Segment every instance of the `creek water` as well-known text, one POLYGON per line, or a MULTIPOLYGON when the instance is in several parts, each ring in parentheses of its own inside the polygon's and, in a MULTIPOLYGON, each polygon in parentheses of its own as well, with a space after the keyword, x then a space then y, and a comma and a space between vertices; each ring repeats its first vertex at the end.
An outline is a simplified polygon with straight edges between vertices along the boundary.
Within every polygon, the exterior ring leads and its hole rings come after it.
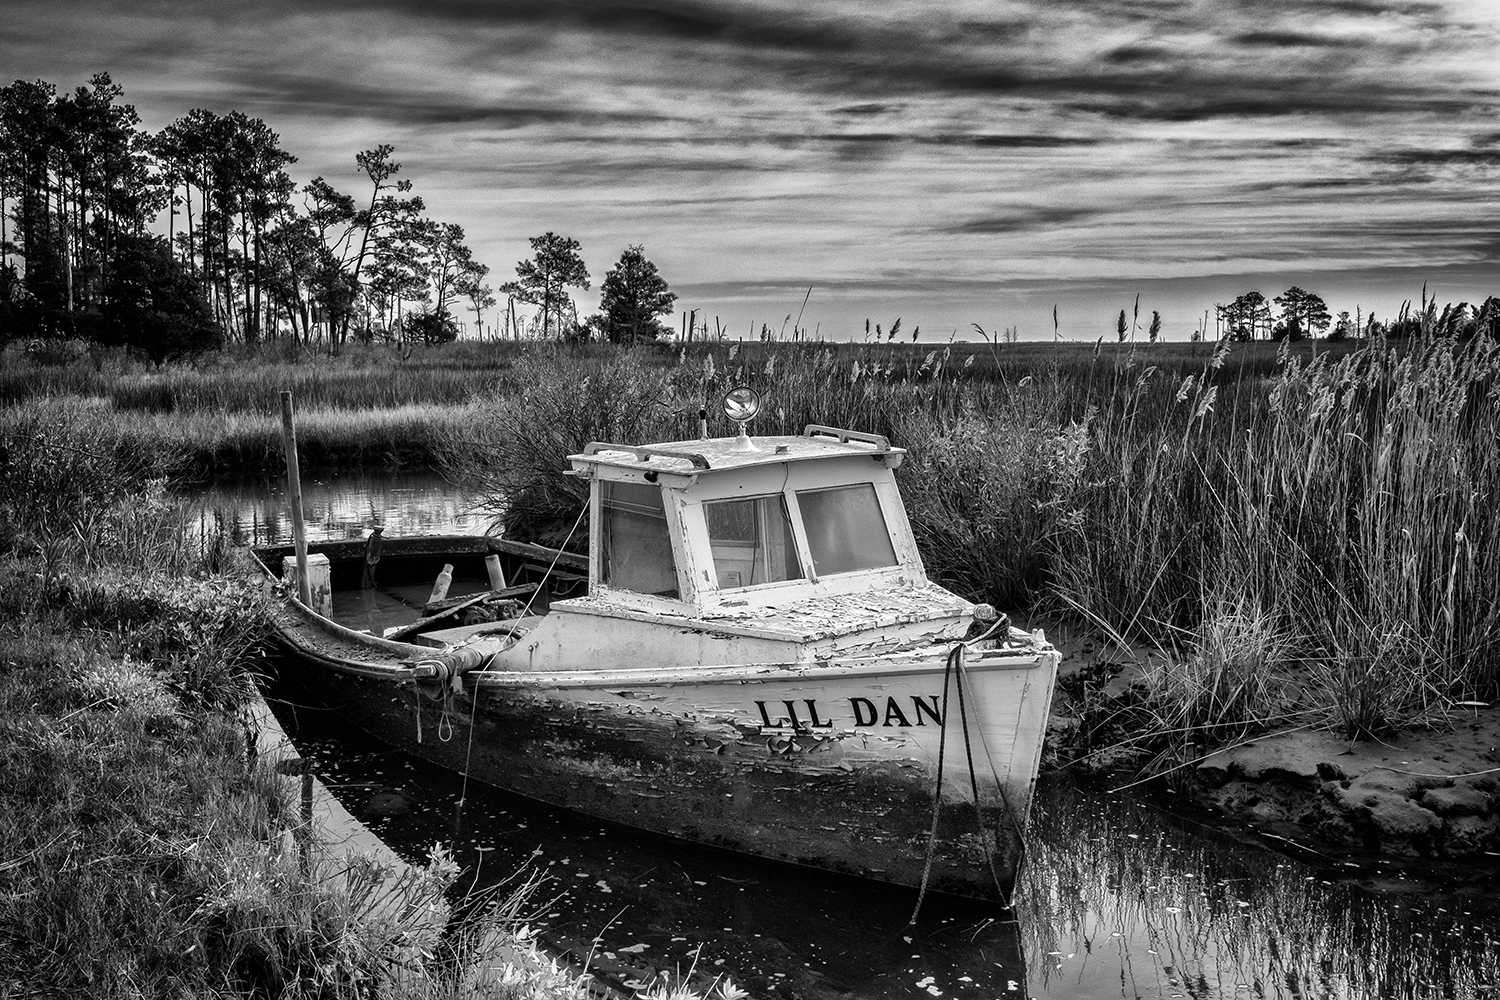
MULTIPOLYGON (((417 863, 439 842, 464 866, 461 889, 499 883, 522 867, 547 877, 533 909, 545 945, 628 989, 688 972, 701 989, 723 975, 758 997, 865 998, 938 996, 1082 998, 1479 998, 1500 996, 1500 872, 1492 865, 1426 865, 1272 852, 1246 830, 1195 823, 1163 800, 1052 776, 1039 784, 1015 911, 929 896, 916 926, 907 926, 917 893, 668 843, 528 802, 419 761, 346 726, 333 711, 274 700, 273 709, 326 784, 394 850, 417 863)), ((432 477, 344 477, 304 486, 310 521, 324 537, 358 537, 375 517, 393 533, 475 531, 485 523, 458 493, 432 477)), ((282 542, 289 528, 267 495, 242 484, 205 496, 202 509, 242 531, 245 541, 282 542)))
MULTIPOLYGON (((304 477, 302 484, 305 529, 310 542, 364 537, 374 524, 383 524, 388 537, 484 532, 491 518, 475 511, 471 500, 434 473, 378 474, 355 472, 304 477)), ((292 540, 292 522, 284 477, 225 480, 194 495, 193 515, 200 530, 207 531, 218 527, 228 532, 237 544, 256 545, 289 544, 292 540)))

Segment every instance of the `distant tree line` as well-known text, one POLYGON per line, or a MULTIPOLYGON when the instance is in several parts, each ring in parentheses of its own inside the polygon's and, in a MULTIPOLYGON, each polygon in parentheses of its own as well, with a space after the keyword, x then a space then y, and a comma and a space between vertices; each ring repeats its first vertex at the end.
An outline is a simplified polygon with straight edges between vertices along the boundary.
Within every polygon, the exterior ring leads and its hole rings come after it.
MULTIPOLYGON (((297 161, 264 120, 196 108, 151 135, 106 72, 68 95, 49 83, 18 81, 0 89, 0 345, 15 338, 78 338, 135 349, 158 363, 230 343, 254 343, 280 336, 338 346, 351 340, 444 341, 458 335, 457 313, 471 310, 480 329, 485 310, 497 305, 487 266, 475 260, 462 226, 431 219, 385 143, 355 155, 367 186, 355 195, 342 192, 320 176, 299 188, 285 169, 297 161)), ((676 300, 639 246, 629 247, 605 278, 601 314, 581 324, 565 288, 589 286, 577 243, 550 233, 531 241, 537 256, 518 265, 517 280, 501 286, 513 298, 504 323, 508 333, 641 340, 664 334, 657 318, 676 300), (516 300, 541 307, 530 323, 515 315, 516 300)))
POLYGON ((1420 309, 1413 310, 1411 301, 1404 303, 1396 317, 1382 323, 1373 314, 1351 318, 1347 311, 1340 312, 1335 322, 1324 300, 1318 295, 1294 286, 1268 302, 1258 290, 1244 293, 1229 303, 1216 306, 1220 336, 1233 341, 1264 339, 1279 341, 1323 336, 1333 341, 1357 338, 1406 338, 1429 334, 1464 339, 1480 336, 1500 339, 1500 297, 1490 296, 1478 307, 1465 302, 1447 305, 1439 311, 1436 301, 1428 298, 1424 287, 1420 309), (1280 308, 1273 316, 1272 303, 1280 308))

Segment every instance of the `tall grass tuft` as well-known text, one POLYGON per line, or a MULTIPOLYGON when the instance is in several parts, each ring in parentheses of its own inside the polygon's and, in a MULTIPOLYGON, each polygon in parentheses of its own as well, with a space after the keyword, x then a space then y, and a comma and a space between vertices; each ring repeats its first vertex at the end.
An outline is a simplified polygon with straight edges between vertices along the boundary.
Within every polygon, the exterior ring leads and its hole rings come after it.
POLYGON ((1374 734, 1441 712, 1449 699, 1500 694, 1500 614, 1486 593, 1500 566, 1500 527, 1489 504, 1500 488, 1499 360, 1493 344, 1434 341, 1414 345, 1404 356, 1385 346, 1368 346, 1337 361, 1287 359, 1263 389, 1226 402, 1199 379, 1172 388, 1140 377, 1096 413, 1084 483, 1062 502, 1066 512, 1053 539, 1057 588, 1070 602, 1138 634, 1168 643, 1191 635, 1215 619, 1261 622, 1271 634, 1296 636, 1295 642, 1270 644, 1309 675, 1306 682, 1347 736, 1374 734))
POLYGON ((171 447, 143 447, 138 439, 122 432, 99 407, 67 400, 39 400, 0 412, 0 550, 40 556, 48 576, 64 565, 141 567, 152 563, 171 573, 186 570, 187 558, 166 492, 170 476, 181 467, 181 453, 171 447))
MULTIPOLYGON (((483 498, 482 505, 511 535, 561 546, 587 502, 587 487, 568 476, 566 456, 581 451, 592 440, 637 442, 690 436, 686 428, 697 423, 697 407, 688 403, 679 385, 680 370, 646 365, 638 353, 621 354, 616 360, 601 362, 544 349, 520 355, 513 369, 517 391, 494 393, 470 412, 470 422, 453 436, 445 462, 450 471, 483 498)), ((571 547, 587 549, 587 526, 572 536, 571 547)))

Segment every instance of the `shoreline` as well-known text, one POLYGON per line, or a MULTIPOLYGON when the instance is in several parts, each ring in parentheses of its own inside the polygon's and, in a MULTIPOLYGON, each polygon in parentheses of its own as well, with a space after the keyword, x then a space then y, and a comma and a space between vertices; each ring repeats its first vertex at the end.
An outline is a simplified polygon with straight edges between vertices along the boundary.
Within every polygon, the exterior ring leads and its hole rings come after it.
POLYGON ((1048 758, 1052 769, 1119 777, 1124 786, 1138 781, 1170 795, 1179 809, 1205 810, 1229 824, 1243 825, 1272 843, 1332 860, 1357 857, 1500 864, 1500 706, 1454 706, 1445 721, 1411 727, 1376 739, 1346 740, 1318 722, 1253 734, 1179 764, 1170 776, 1136 777, 1142 762, 1127 741, 1115 746, 1079 748, 1079 733, 1090 717, 1129 707, 1145 657, 1100 638, 1063 627, 1050 630, 1064 655, 1050 722, 1048 758))

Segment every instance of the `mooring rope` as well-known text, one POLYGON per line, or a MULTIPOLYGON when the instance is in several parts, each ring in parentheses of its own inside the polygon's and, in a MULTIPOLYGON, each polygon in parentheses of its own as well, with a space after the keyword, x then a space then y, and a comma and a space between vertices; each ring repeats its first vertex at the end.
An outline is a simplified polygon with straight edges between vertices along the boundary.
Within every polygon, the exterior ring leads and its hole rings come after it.
POLYGON ((941 703, 942 719, 940 730, 936 785, 933 798, 933 808, 922 878, 919 887, 919 894, 912 914, 907 925, 914 926, 924 902, 929 883, 935 852, 936 839, 940 813, 941 795, 943 781, 948 713, 948 688, 955 661, 960 654, 962 643, 957 643, 949 653, 945 667, 942 699, 941 703))
MULTIPOLYGON (((918 898, 907 926, 914 925, 922 907, 929 884, 935 853, 943 783, 949 696, 949 679, 953 676, 958 693, 958 704, 971 787, 981 842, 997 891, 1004 906, 1010 908, 1012 901, 1001 880, 985 835, 990 832, 984 825, 977 786, 963 687, 963 651, 965 647, 985 640, 1002 628, 1008 628, 1008 618, 1002 616, 981 635, 957 642, 950 651, 945 665, 937 774, 933 800, 933 811, 918 898)), ((1024 835, 1005 794, 1003 784, 995 770, 981 728, 979 734, 1004 809, 1018 840, 1018 852, 1024 848, 1024 835)), ((999 849, 1000 835, 998 825, 994 832, 995 848, 999 849)))
MULTIPOLYGON (((1008 909, 1011 904, 1010 896, 1001 880, 995 865, 994 851, 990 851, 985 834, 989 832, 985 826, 981 808, 968 725, 964 691, 963 648, 961 643, 957 648, 958 655, 956 660, 955 685, 958 696, 959 715, 963 731, 966 758, 977 823, 980 829, 981 841, 995 886, 1002 902, 1008 909)), ((999 851, 1000 837, 997 823, 995 834, 995 850, 999 851)), ((1003 788, 1000 792, 1004 805, 1003 788)))

